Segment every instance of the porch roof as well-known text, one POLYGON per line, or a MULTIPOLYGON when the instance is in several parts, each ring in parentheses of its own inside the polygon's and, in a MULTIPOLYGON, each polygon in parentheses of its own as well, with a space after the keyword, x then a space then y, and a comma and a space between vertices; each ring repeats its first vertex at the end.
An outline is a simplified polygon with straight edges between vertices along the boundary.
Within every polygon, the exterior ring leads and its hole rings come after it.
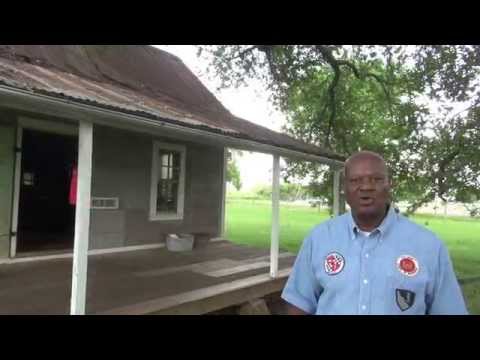
POLYGON ((180 59, 166 52, 150 46, 122 45, 113 46, 75 45, 0 45, 0 87, 12 90, 20 90, 19 94, 41 95, 75 104, 79 104, 133 116, 137 119, 148 119, 160 124, 169 124, 205 133, 215 134, 217 139, 224 138, 234 139, 233 144, 249 143, 249 148, 255 148, 255 143, 267 153, 272 148, 285 149, 295 154, 300 158, 322 160, 326 163, 341 164, 345 157, 317 146, 307 144, 285 134, 279 133, 237 117, 230 113, 185 65, 180 59), (265 145, 271 147, 266 150, 265 145))

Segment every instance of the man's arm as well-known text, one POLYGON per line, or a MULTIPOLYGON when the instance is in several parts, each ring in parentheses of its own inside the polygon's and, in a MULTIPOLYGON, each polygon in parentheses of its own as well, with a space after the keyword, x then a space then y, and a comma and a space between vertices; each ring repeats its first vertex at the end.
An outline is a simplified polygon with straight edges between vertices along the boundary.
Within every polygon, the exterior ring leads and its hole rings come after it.
POLYGON ((293 268, 282 293, 282 297, 287 303, 287 313, 291 315, 315 314, 318 301, 322 288, 315 276, 312 264, 312 235, 309 235, 304 241, 295 261, 293 268))
POLYGON ((287 303, 286 302, 287 310, 287 315, 310 315, 310 314, 295 306, 291 304, 287 303))
POLYGON ((468 313, 463 296, 462 291, 458 283, 449 254, 446 248, 442 243, 439 254, 438 266, 432 300, 428 307, 428 314, 435 315, 468 315, 468 313))

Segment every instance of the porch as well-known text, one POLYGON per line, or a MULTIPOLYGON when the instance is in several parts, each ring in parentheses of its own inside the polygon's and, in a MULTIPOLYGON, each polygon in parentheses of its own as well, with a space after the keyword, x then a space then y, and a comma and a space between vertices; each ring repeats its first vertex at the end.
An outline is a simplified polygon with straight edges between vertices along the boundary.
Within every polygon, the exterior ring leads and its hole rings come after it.
MULTIPOLYGON (((91 253, 88 258, 88 266, 86 300, 86 314, 204 314, 234 306, 281 291, 295 259, 294 254, 283 252, 279 254, 279 269, 277 278, 270 277, 269 271, 270 261, 269 250, 236 245, 226 240, 219 240, 186 252, 172 252, 163 247, 142 249, 109 253, 99 251, 91 253)), ((55 255, 48 257, 22 258, 0 262, 0 314, 69 314, 72 277, 72 255, 55 255)))

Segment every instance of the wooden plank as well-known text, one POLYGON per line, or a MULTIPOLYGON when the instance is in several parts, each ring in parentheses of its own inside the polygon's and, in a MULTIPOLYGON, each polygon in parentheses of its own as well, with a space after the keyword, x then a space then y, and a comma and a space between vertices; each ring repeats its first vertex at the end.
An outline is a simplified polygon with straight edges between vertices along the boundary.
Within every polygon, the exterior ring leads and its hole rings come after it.
POLYGON ((223 158, 222 181, 222 188, 220 216, 220 226, 219 237, 225 237, 226 227, 225 227, 226 205, 226 192, 227 182, 226 177, 227 177, 228 155, 228 150, 225 146, 223 149, 223 158))
POLYGON ((278 265, 279 243, 279 210, 280 188, 279 180, 280 176, 280 157, 277 155, 273 155, 273 165, 272 188, 272 219, 271 240, 270 263, 270 276, 273 278, 277 277, 278 273, 278 265))
POLYGON ((292 268, 280 270, 276 279, 272 279, 267 273, 238 280, 180 294, 165 297, 97 313, 100 315, 135 315, 154 314, 158 315, 177 314, 191 315, 208 313, 231 306, 241 304, 282 290, 292 268))
POLYGON ((340 213, 340 182, 341 170, 336 170, 334 171, 333 192, 333 215, 337 217, 340 213))
POLYGON ((14 155, 15 133, 15 128, 12 126, 4 125, 0 125, 0 208, 0 257, 9 257, 10 249, 11 218, 12 210, 12 204, 14 189, 13 183, 14 175, 14 155))
POLYGON ((214 277, 220 277, 232 275, 234 274, 268 267, 271 263, 264 261, 260 262, 244 264, 243 264, 229 268, 210 271, 205 273, 203 274, 209 276, 214 277))
MULTIPOLYGON (((12 264, 43 261, 71 258, 73 257, 73 252, 64 252, 60 250, 52 254, 45 255, 46 251, 40 251, 32 253, 31 252, 31 256, 20 257, 12 259, 0 259, 0 265, 5 264, 12 264)), ((143 245, 127 246, 111 248, 101 249, 88 250, 88 256, 104 255, 117 253, 147 250, 157 249, 166 247, 164 243, 158 243, 160 244, 143 245)), ((23 255, 27 255, 24 252, 23 255)))
MULTIPOLYGON (((19 212, 20 192, 21 182, 21 173, 22 155, 21 151, 17 151, 15 161, 14 189, 14 195, 12 215, 12 232, 15 234, 11 237, 10 250, 10 258, 15 258, 16 254, 17 244, 18 220, 19 212)), ((16 143, 17 148, 20 149, 22 148, 23 136, 23 129, 21 126, 17 126, 16 143)))
POLYGON ((77 136, 78 132, 78 127, 76 123, 67 123, 56 121, 49 121, 20 116, 18 120, 19 126, 23 128, 33 129, 34 130, 65 135, 77 136))
POLYGON ((244 304, 237 310, 237 314, 240 315, 271 315, 271 313, 264 299, 255 299, 249 301, 244 304))
POLYGON ((79 131, 78 168, 78 178, 75 227, 72 278, 71 305, 71 315, 85 315, 86 291, 87 274, 90 219, 91 187, 92 169, 93 131, 93 126, 91 122, 81 121, 79 131))
POLYGON ((197 272, 203 274, 213 271, 231 267, 239 265, 239 261, 223 258, 213 260, 200 262, 186 265, 169 267, 145 271, 135 273, 136 276, 146 277, 155 276, 162 276, 179 272, 184 271, 188 271, 197 272))
MULTIPOLYGON (((269 265, 269 255, 264 256, 239 260, 234 260, 226 258, 221 258, 214 260, 200 262, 186 265, 169 267, 138 272, 135 273, 136 276, 146 277, 153 276, 162 276, 183 271, 190 271, 213 277, 218 277, 230 275, 241 272, 270 266, 269 265)), ((279 254, 279 258, 286 258, 295 256, 295 254, 286 252, 279 254)))

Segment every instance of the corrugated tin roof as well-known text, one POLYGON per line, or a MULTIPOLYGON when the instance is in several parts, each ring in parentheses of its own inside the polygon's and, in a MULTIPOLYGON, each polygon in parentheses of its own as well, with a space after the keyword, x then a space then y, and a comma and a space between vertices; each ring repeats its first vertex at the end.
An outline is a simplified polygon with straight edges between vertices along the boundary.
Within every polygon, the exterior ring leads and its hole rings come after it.
POLYGON ((184 64, 180 59, 166 52, 150 46, 121 45, 0 45, 0 83, 12 87, 37 93, 46 94, 117 111, 136 114, 161 121, 170 121, 181 125, 236 137, 338 160, 344 160, 344 157, 268 129, 232 115, 184 64))

